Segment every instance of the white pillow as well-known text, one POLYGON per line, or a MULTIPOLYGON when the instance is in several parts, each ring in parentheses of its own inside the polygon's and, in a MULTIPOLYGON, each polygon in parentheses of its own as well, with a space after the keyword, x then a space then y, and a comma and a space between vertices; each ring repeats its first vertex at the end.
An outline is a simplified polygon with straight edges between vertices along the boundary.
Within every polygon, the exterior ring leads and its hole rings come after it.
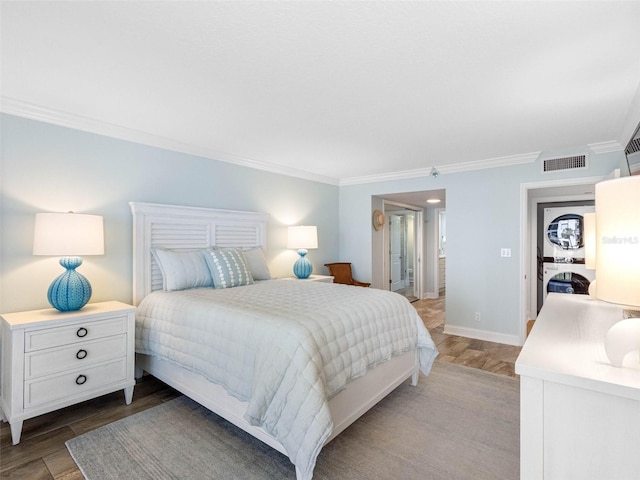
POLYGON ((262 248, 257 247, 243 249, 244 256, 251 273, 254 280, 268 280, 272 278, 262 248))
POLYGON ((253 284, 254 282, 251 272, 245 260, 244 254, 241 249, 233 248, 225 248, 223 249, 210 249, 205 257, 212 277, 213 277, 214 288, 221 289, 253 284))
POLYGON ((163 276, 163 290, 168 291, 181 290, 202 287, 214 287, 214 282, 206 262, 205 257, 207 250, 189 251, 176 251, 156 248, 151 251, 158 264, 163 276))

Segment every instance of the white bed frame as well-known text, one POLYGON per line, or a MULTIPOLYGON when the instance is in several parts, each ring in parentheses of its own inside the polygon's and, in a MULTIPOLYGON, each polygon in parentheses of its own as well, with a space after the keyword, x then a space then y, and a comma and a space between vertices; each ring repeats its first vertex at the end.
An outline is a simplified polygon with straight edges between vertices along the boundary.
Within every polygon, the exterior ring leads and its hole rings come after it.
MULTIPOLYGON (((238 246, 262 246, 266 251, 266 234, 268 215, 261 213, 236 211, 134 202, 130 202, 133 219, 133 294, 135 306, 151 292, 162 288, 162 279, 160 271, 151 253, 152 248, 159 247, 184 250, 217 246, 223 247, 238 246)), ((200 375, 158 358, 136 353, 136 378, 146 371, 280 452, 288 456, 283 446, 261 428, 249 424, 244 418, 247 404, 231 396, 220 386, 212 383, 200 375)), ((410 351, 378 366, 365 375, 349 383, 346 388, 329 401, 329 407, 333 422, 333 431, 325 444, 334 438, 389 393, 410 377, 412 385, 417 385, 419 371, 417 351, 410 351)), ((300 470, 296 468, 297 480, 307 480, 300 470)))

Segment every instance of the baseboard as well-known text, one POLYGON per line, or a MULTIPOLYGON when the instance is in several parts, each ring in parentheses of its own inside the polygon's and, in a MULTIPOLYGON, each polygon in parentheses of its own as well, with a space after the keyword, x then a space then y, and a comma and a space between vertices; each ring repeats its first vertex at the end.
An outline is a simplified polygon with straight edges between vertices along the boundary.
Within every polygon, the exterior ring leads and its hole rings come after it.
POLYGON ((520 339, 518 335, 508 335, 495 332, 476 329, 465 327, 446 325, 445 323, 444 332, 446 334, 453 335, 476 339, 511 345, 520 346, 521 344, 520 339))
POLYGON ((440 298, 439 292, 425 292, 427 293, 423 295, 423 298, 430 299, 436 299, 440 298))

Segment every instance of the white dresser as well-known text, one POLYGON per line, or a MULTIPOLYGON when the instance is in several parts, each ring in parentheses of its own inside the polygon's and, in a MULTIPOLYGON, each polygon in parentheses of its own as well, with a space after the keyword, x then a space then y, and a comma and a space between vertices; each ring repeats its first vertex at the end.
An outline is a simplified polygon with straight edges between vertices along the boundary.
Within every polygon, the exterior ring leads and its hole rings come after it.
POLYGON ((626 357, 624 368, 617 368, 610 365, 604 350, 604 338, 610 326, 622 319, 622 307, 591 299, 587 296, 552 293, 548 297, 518 358, 515 369, 521 378, 521 479, 570 480, 640 480, 640 359, 626 357))
POLYGON ((124 389, 126 404, 131 403, 135 384, 134 373, 134 344, 135 340, 134 307, 123 303, 113 301, 87 305, 79 311, 65 312, 50 309, 2 314, 2 355, 1 364, 2 406, 3 420, 9 420, 13 444, 19 443, 24 420, 117 390, 124 389))

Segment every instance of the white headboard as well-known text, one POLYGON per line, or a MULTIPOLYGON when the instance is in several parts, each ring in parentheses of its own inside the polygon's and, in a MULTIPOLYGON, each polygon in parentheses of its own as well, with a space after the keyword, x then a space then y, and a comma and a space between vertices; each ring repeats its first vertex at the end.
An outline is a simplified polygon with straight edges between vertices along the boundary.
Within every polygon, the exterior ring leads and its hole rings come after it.
POLYGON ((151 253, 152 249, 157 247, 179 250, 206 248, 213 246, 223 247, 244 246, 260 246, 266 251, 266 236, 268 215, 263 213, 214 209, 206 208, 134 202, 129 203, 133 216, 133 305, 138 305, 141 300, 151 292, 162 288, 162 278, 160 270, 151 253))

